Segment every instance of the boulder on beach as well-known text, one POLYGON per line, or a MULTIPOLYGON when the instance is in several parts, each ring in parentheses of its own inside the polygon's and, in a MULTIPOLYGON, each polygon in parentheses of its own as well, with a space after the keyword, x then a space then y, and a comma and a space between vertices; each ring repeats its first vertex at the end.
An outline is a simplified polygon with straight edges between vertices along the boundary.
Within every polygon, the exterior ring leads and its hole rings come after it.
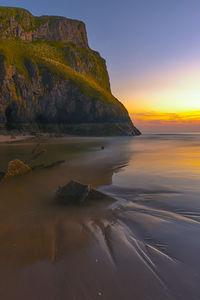
POLYGON ((85 185, 78 182, 72 180, 67 184, 61 187, 59 187, 56 193, 56 202, 60 204, 62 204, 69 205, 67 204, 83 205, 92 200, 103 200, 116 201, 113 198, 103 193, 96 190, 89 184, 90 185, 85 185))
POLYGON ((59 187, 56 193, 56 198, 62 203, 72 203, 83 204, 88 196, 91 190, 91 185, 85 185, 78 182, 72 181, 69 182, 69 183, 62 187, 59 187))
POLYGON ((27 164, 26 164, 20 160, 16 159, 17 160, 10 161, 6 172, 4 178, 5 179, 6 179, 16 176, 22 175, 27 173, 32 170, 31 169, 27 164))

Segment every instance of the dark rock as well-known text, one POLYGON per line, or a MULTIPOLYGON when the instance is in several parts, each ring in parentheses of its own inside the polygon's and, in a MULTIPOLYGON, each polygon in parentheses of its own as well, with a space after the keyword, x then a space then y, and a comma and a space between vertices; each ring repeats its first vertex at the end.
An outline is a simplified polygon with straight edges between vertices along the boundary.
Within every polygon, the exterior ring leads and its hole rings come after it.
POLYGON ((69 183, 62 187, 59 187, 56 193, 56 197, 58 201, 59 202, 65 204, 72 203, 82 205, 80 204, 84 204, 84 203, 89 195, 89 194, 91 190, 91 186, 89 185, 84 185, 80 183, 74 181, 70 181, 69 183))
POLYGON ((91 185, 85 185, 75 181, 71 181, 63 187, 59 187, 56 193, 56 202, 60 204, 69 205, 82 205, 86 204, 91 201, 101 201, 105 200, 114 201, 116 200, 105 194, 94 189, 93 189, 91 185))
POLYGON ((4 177, 6 173, 4 171, 0 171, 0 179, 1 181, 4 177))

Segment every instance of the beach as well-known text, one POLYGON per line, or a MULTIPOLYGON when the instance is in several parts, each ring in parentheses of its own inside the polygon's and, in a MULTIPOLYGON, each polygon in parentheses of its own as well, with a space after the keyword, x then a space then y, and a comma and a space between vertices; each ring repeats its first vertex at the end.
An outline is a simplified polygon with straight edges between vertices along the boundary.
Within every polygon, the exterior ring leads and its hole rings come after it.
MULTIPOLYGON (((0 298, 6 300, 16 299, 43 300, 62 300, 66 299, 87 300, 103 299, 108 300, 161 300, 200 300, 200 256, 200 221, 200 188, 199 184, 200 172, 200 134, 149 134, 137 137, 90 138, 66 137, 41 140, 48 153, 41 159, 48 163, 60 159, 66 163, 52 169, 36 170, 25 175, 0 182, 0 213, 1 217, 0 236, 0 298), (86 206, 60 206, 55 203, 55 193, 58 187, 67 183, 72 179, 87 184, 112 197, 115 201, 96 201, 86 206)), ((1 138, 0 151, 0 169, 5 170, 9 161, 17 158, 25 161, 38 140, 16 141, 11 144, 1 138)))
POLYGON ((23 141, 31 137, 30 135, 22 136, 24 135, 0 135, 0 144, 2 143, 6 143, 19 141, 23 141))

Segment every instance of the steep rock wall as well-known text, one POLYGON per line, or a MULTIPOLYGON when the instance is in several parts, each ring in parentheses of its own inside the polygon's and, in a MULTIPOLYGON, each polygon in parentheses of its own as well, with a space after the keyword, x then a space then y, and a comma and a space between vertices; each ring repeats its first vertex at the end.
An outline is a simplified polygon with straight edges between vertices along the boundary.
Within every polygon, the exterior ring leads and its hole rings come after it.
POLYGON ((35 41, 37 40, 50 41, 73 42, 78 45, 88 48, 88 43, 86 29, 84 23, 80 21, 68 19, 63 17, 49 16, 34 17, 29 11, 23 9, 3 7, 0 7, 0 38, 5 39, 19 39, 25 41, 35 41))

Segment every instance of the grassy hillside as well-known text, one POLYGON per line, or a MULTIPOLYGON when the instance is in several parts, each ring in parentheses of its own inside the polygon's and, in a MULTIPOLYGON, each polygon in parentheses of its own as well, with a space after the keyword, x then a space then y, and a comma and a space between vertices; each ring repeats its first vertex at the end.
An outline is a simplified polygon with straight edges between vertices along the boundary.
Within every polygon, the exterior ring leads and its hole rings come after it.
POLYGON ((25 42, 17 40, 0 40, 0 54, 4 56, 5 60, 7 66, 13 65, 17 69, 20 74, 24 75, 27 80, 30 80, 26 69, 24 65, 25 61, 30 61, 35 64, 40 68, 43 66, 49 69, 52 73, 56 73, 60 78, 64 78, 70 81, 70 80, 76 83, 86 95, 97 98, 97 97, 107 105, 110 103, 114 103, 123 110, 126 108, 107 90, 102 87, 98 84, 99 79, 95 80, 95 76, 102 79, 102 81, 107 79, 104 68, 102 68, 102 58, 95 52, 91 50, 82 48, 71 43, 51 42, 44 42, 40 41, 34 42, 25 42), (87 63, 89 59, 92 61, 96 60, 96 65, 100 67, 93 70, 87 70, 83 67, 85 73, 84 75, 77 72, 70 66, 74 61, 78 62, 79 68, 85 59, 87 63), (73 60, 70 56, 69 53, 73 56, 73 60), (82 58, 79 56, 81 52, 82 58))

